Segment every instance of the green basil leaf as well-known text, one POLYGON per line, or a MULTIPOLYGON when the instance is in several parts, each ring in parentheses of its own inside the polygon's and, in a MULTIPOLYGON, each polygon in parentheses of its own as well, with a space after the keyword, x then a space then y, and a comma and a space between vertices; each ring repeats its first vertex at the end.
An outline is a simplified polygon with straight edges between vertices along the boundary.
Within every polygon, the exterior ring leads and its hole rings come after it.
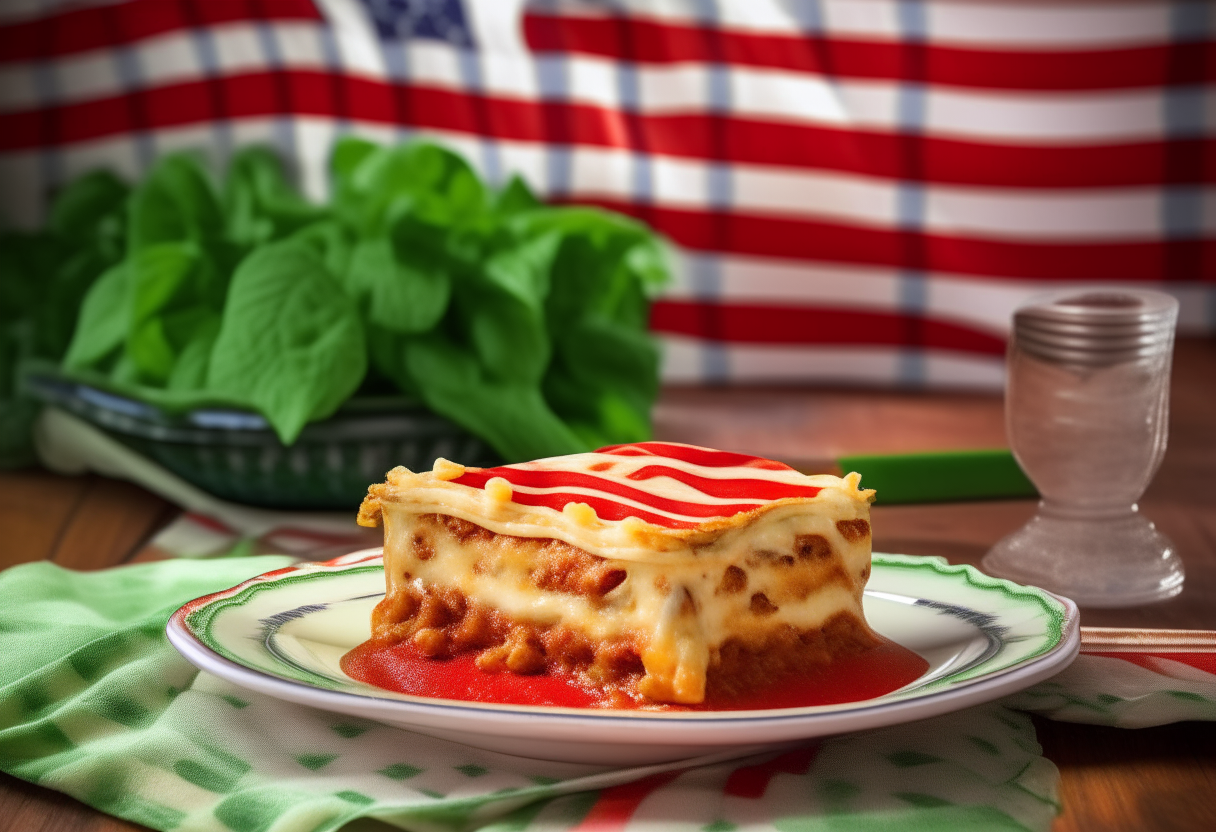
POLYGON ((161 318, 153 317, 138 322, 131 329, 126 338, 126 356, 134 367, 140 381, 161 384, 167 381, 172 371, 177 355, 168 339, 164 322, 161 318))
POLYGON ((512 175, 506 186, 496 195, 493 201, 493 211, 500 216, 507 216, 520 212, 539 208, 542 204, 536 197, 523 179, 517 175, 512 175))
POLYGON ((410 338, 405 357, 409 372, 416 379, 419 392, 427 406, 485 440, 508 461, 520 461, 586 451, 590 448, 550 409, 536 386, 490 378, 484 373, 476 356, 439 332, 410 338))
POLYGON ((297 241, 284 241, 259 248, 242 262, 233 276, 219 334, 212 351, 208 373, 208 387, 219 394, 244 398, 265 415, 285 445, 293 442, 307 422, 329 416, 360 384, 368 367, 364 332, 356 308, 310 247, 297 241))
POLYGON ((513 297, 492 292, 486 292, 474 298, 461 297, 459 304, 463 310, 470 344, 488 378, 508 380, 538 387, 551 358, 552 348, 541 312, 523 304, 513 297))
POLYGON ((127 262, 112 267, 100 276, 87 293, 81 307, 78 322, 62 363, 68 370, 97 367, 116 352, 125 342, 130 322, 130 272, 127 262))
POLYGON ((347 213, 365 236, 380 236, 404 215, 410 215, 431 226, 449 227, 474 223, 489 208, 489 195, 479 178, 463 158, 434 144, 415 142, 397 147, 376 150, 365 155, 351 172, 346 193, 347 213))
POLYGON ((542 314, 551 286, 551 272, 562 241, 561 235, 556 233, 543 233, 531 239, 519 241, 494 253, 485 261, 484 274, 487 281, 528 307, 542 314))
POLYGON ((130 261, 130 296, 129 333, 126 346, 127 354, 145 382, 158 385, 167 383, 179 350, 190 340, 201 325, 218 314, 224 303, 225 281, 205 254, 194 243, 163 243, 140 250, 130 261))
POLYGON ((644 441, 650 437, 649 413, 658 392, 659 351, 651 335, 601 317, 588 317, 564 332, 561 341, 555 345, 555 357, 544 378, 543 388, 546 400, 574 431, 596 448, 606 444, 644 441))
POLYGON ((166 384, 166 388, 171 391, 205 390, 211 354, 219 333, 221 319, 219 315, 211 314, 195 326, 190 340, 182 346, 166 384))
POLYGON ((382 152, 380 146, 368 140, 351 136, 345 136, 335 142, 330 158, 330 171, 336 190, 350 186, 355 172, 367 157, 377 152, 382 152))
POLYGON ((161 158, 131 196, 128 235, 128 250, 133 253, 151 245, 165 242, 218 240, 224 234, 225 224, 219 200, 207 173, 193 156, 185 154, 172 154, 161 158))
POLYGON ((359 300, 370 322, 389 331, 405 334, 425 332, 434 327, 442 317, 449 303, 452 288, 450 274, 439 265, 421 260, 405 261, 397 255, 392 239, 382 238, 360 240, 353 250, 345 283, 348 291, 359 300))
POLYGON ((342 278, 348 273, 354 241, 352 236, 345 226, 335 220, 329 219, 312 223, 296 231, 290 238, 305 244, 312 248, 321 258, 330 274, 342 278))
POLYGON ((230 163, 223 196, 229 236, 241 245, 255 245, 289 235, 301 228, 324 217, 327 211, 309 203, 288 183, 278 158, 269 148, 251 147, 238 152, 230 163))

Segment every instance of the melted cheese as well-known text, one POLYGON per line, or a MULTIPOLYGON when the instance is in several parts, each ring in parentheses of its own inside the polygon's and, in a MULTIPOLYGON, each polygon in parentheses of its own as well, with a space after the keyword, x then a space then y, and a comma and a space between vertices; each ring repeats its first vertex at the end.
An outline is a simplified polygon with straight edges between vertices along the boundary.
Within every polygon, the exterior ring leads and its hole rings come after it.
POLYGON ((783 627, 812 631, 844 611, 862 621, 861 598, 870 563, 869 537, 846 539, 837 522, 866 520, 873 492, 859 490, 857 475, 808 477, 774 462, 767 468, 740 465, 704 466, 682 459, 660 458, 645 450, 635 455, 604 453, 576 455, 486 471, 490 475, 465 479, 481 469, 454 471, 449 462, 424 475, 397 468, 383 486, 372 487, 359 519, 370 526, 382 518, 385 529, 385 562, 390 594, 407 584, 454 587, 471 600, 496 609, 515 620, 571 628, 597 641, 636 634, 646 646, 640 653, 645 672, 639 692, 662 701, 699 702, 704 697, 706 674, 719 648, 731 638, 759 644, 767 633, 783 627), (531 580, 533 565, 528 547, 465 545, 448 535, 430 542, 434 554, 420 560, 411 546, 421 515, 452 515, 504 536, 559 539, 623 568, 627 578, 600 599, 540 589, 531 580), (623 506, 639 502, 671 523, 648 522, 630 515, 615 520, 599 517, 581 497, 588 492, 606 494, 623 506), (519 502, 525 488, 569 496, 561 508, 519 502), (823 539, 830 553, 796 559, 800 539, 823 539), (743 571, 746 587, 724 590, 726 571, 731 567, 743 571), (708 507, 708 515, 691 524, 687 505, 708 507), (589 472, 606 481, 601 492, 582 476, 589 472), (811 494, 764 499, 757 492, 811 494), (522 485, 518 481, 538 472, 549 478, 522 485))

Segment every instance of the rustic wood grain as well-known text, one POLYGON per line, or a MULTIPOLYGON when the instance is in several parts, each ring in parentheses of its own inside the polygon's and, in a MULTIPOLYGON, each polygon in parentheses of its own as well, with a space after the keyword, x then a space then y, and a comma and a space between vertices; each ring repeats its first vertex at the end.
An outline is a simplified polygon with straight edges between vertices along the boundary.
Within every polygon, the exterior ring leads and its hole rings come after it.
POLYGON ((0 772, 0 832, 105 832, 154 832, 147 827, 104 814, 65 794, 31 784, 0 772))
POLYGON ((1033 718, 1044 755, 1061 769, 1061 799, 1065 810, 1054 826, 1054 832, 1198 832, 1216 830, 1216 723, 1191 722, 1133 730, 1055 722, 1037 717, 1033 718))
POLYGON ((31 469, 13 472, 0 472, 0 569, 17 564, 51 558, 87 487, 87 479, 82 477, 62 477, 43 471, 31 469))
POLYGON ((50 558, 58 565, 68 568, 88 570, 118 565, 128 561, 178 510, 162 499, 133 484, 90 475, 87 485, 50 558))
MULTIPOLYGON (((730 448, 793 461, 830 461, 843 454, 1004 446, 1003 407, 1000 396, 969 393, 940 394, 769 388, 676 388, 665 390, 655 416, 659 438, 730 448)), ((1034 719, 1045 755, 1060 768, 1064 810, 1055 826, 1057 832, 1113 831, 1208 832, 1216 827, 1216 723, 1188 723, 1131 731, 1034 719)), ((1141 504, 1145 514, 1176 543, 1188 570, 1185 592, 1169 602, 1131 610, 1082 610, 1082 622, 1089 625, 1216 629, 1216 339, 1184 339, 1176 347, 1169 448, 1163 465, 1141 504)), ((97 477, 61 477, 38 471, 0 473, 0 567, 41 559, 84 570, 155 556, 143 544, 176 510, 141 488, 97 477)), ((875 550, 944 556, 954 562, 977 564, 991 545, 1033 516, 1033 500, 874 507, 875 550)), ((66 796, 0 774, 0 829, 39 832, 145 832, 146 828, 107 817, 66 796)))
POLYGON ((78 569, 104 568, 125 562, 141 549, 149 538, 180 511, 162 499, 133 484, 94 475, 63 476, 39 470, 0 472, 0 568, 36 560, 51 560, 64 567, 78 569))

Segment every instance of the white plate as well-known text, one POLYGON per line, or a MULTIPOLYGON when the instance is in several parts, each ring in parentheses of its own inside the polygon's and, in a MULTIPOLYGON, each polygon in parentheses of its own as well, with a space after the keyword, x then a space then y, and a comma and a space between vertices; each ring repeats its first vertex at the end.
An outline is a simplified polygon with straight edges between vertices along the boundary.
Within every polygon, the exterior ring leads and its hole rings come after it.
POLYGON ((1061 671, 1079 650, 1078 611, 1072 601, 933 558, 875 554, 864 603, 866 618, 877 632, 920 654, 930 665, 923 676, 897 691, 866 701, 806 708, 716 712, 641 712, 488 704, 416 697, 393 693, 350 679, 339 667, 340 656, 370 637, 370 610, 385 592, 379 549, 351 554, 324 564, 306 564, 273 572, 187 604, 170 618, 166 632, 172 644, 197 667, 248 689, 288 701, 375 720, 481 748, 525 757, 609 765, 635 765, 735 752, 743 754, 780 743, 885 726, 934 716, 1010 694, 1061 671))

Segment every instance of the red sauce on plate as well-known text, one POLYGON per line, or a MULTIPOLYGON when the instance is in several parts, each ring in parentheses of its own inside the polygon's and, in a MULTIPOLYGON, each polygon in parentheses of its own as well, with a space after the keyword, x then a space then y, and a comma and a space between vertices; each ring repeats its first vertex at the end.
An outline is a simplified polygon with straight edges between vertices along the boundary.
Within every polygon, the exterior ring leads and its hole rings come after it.
POLYGON ((349 652, 341 659, 341 667, 349 677, 383 689, 416 696, 468 702, 576 708, 623 708, 682 711, 752 710, 805 707, 862 701, 889 693, 919 678, 928 668, 928 662, 912 651, 884 638, 883 643, 865 653, 844 657, 801 677, 783 678, 771 688, 726 701, 707 700, 696 706, 660 705, 618 697, 610 703, 601 691, 583 686, 574 675, 555 673, 525 676, 508 673, 488 673, 476 668, 472 652, 445 660, 428 659, 407 642, 386 646, 367 641, 349 652))

